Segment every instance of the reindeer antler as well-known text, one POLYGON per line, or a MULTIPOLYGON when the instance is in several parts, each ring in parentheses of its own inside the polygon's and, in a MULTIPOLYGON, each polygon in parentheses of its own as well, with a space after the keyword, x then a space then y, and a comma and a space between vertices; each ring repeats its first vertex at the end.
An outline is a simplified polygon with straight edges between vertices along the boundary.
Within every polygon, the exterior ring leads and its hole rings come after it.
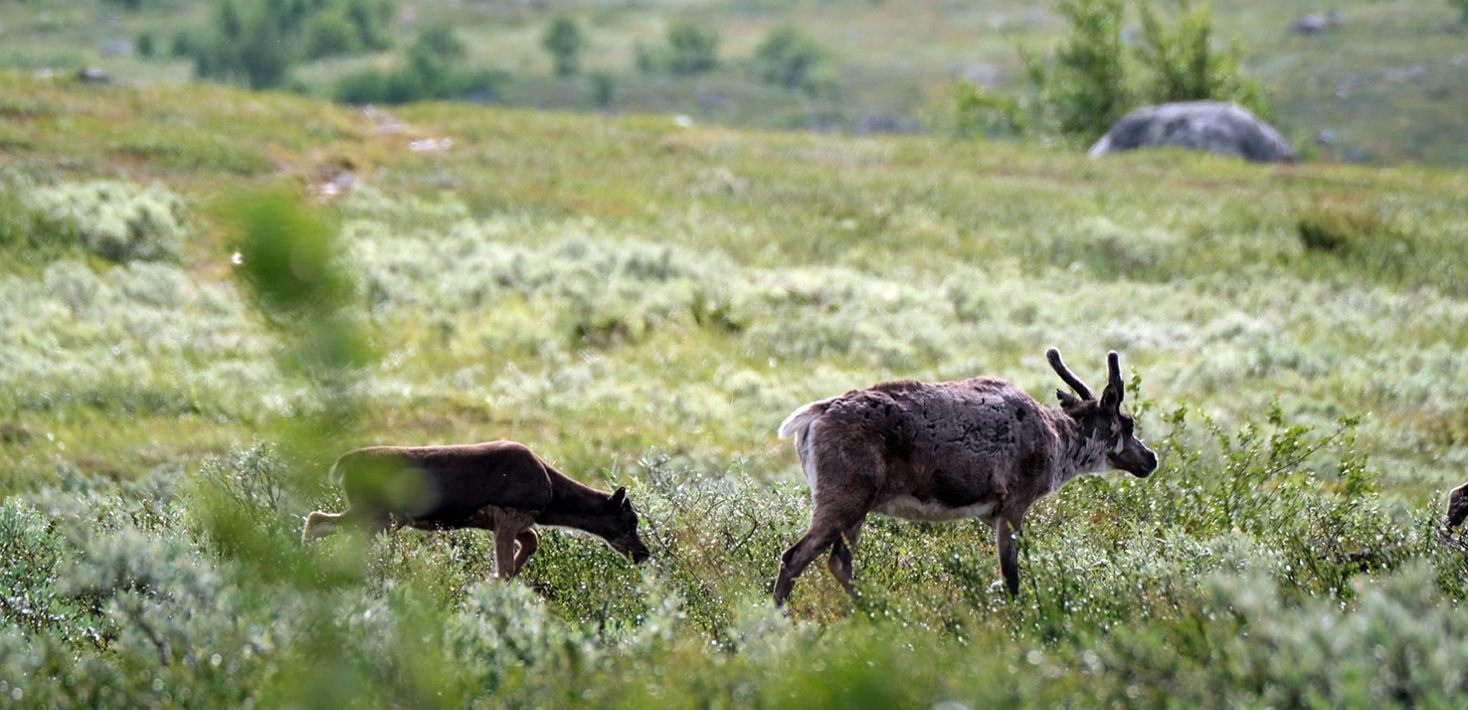
MULTIPOLYGON (((1094 397, 1088 386, 1068 370, 1062 360, 1058 349, 1052 347, 1046 351, 1046 356, 1049 363, 1062 380, 1084 400, 1092 400, 1094 397)), ((1115 353, 1112 353, 1112 362, 1115 363, 1115 353)), ((1119 380, 1119 368, 1117 376, 1119 380)))
POLYGON ((1124 399, 1125 385, 1121 373, 1119 363, 1119 354, 1115 351, 1109 351, 1107 356, 1108 366, 1108 389, 1114 389, 1117 394, 1117 400, 1118 404, 1124 399))

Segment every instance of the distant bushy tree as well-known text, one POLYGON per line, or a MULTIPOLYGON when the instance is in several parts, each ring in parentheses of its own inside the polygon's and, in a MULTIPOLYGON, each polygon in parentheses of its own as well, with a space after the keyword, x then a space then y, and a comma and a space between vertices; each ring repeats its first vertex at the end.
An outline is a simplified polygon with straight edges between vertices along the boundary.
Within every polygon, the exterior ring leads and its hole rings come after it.
POLYGON ((615 94, 615 85, 613 79, 609 74, 602 72, 597 72, 590 75, 592 99, 598 107, 605 108, 612 104, 615 94))
POLYGON ((390 45, 387 25, 394 11, 393 0, 218 0, 215 6, 211 37, 202 42, 180 34, 174 44, 174 53, 192 58, 199 77, 241 82, 255 89, 272 88, 282 84, 292 66, 299 60, 385 49, 390 45))
POLYGON ((362 104, 369 103, 398 104, 424 100, 460 98, 475 92, 494 93, 502 82, 500 75, 484 70, 474 71, 460 68, 468 54, 466 45, 448 27, 434 27, 422 32, 408 49, 403 62, 393 71, 372 69, 349 75, 338 82, 334 92, 336 100, 346 103, 362 104))
POLYGON ((635 49, 635 63, 638 70, 647 73, 663 71, 679 75, 693 75, 707 72, 718 66, 717 49, 719 36, 716 30, 702 30, 690 22, 680 20, 669 27, 666 36, 666 46, 651 48, 638 44, 635 49))
POLYGON ((153 32, 145 30, 139 33, 135 41, 135 45, 138 56, 144 59, 150 59, 156 56, 157 50, 156 41, 153 32))
POLYGON ((1100 135, 1128 109, 1130 103, 1124 59, 1125 51, 1121 38, 1122 0, 1061 0, 1055 8, 1070 22, 1071 32, 1049 62, 1032 55, 1026 57, 1026 71, 1036 91, 1042 110, 1062 134, 1084 136, 1100 135))
POLYGON ((720 38, 716 30, 705 31, 688 22, 678 22, 669 27, 667 38, 669 51, 668 68, 675 74, 691 75, 707 72, 717 66, 717 46, 720 38))
POLYGON ((1237 54, 1233 49, 1218 51, 1213 48, 1210 6, 1202 5, 1192 9, 1185 2, 1179 6, 1177 22, 1170 26, 1154 12, 1149 2, 1142 0, 1138 6, 1143 32, 1135 53, 1142 65, 1141 98, 1150 103, 1216 99, 1234 101, 1262 115, 1267 111, 1256 85, 1244 79, 1239 73, 1237 54))
POLYGON ((1262 116, 1268 113, 1258 87, 1239 73, 1236 51, 1216 48, 1209 6, 1192 7, 1190 0, 1175 0, 1171 22, 1153 9, 1148 0, 1135 0, 1142 27, 1139 41, 1130 52, 1121 37, 1126 0, 1059 0, 1055 8, 1070 24, 1070 33, 1052 55, 1042 56, 1021 49, 1032 92, 1020 98, 1000 96, 973 86, 961 87, 955 99, 956 121, 961 132, 1044 132, 1090 141, 1101 135, 1121 116, 1140 105, 1191 100, 1234 101, 1262 116))
POLYGON ((1449 4, 1460 11, 1459 24, 1461 26, 1468 26, 1468 0, 1448 0, 1449 4))
POLYGON ((811 37, 793 25, 786 24, 772 30, 757 48, 755 55, 762 81, 793 90, 813 91, 816 85, 812 72, 824 57, 824 52, 811 37))
POLYGON ((584 42, 583 33, 575 21, 570 18, 562 16, 553 20, 542 39, 542 45, 552 55, 556 75, 562 77, 571 76, 579 72, 579 61, 584 42))

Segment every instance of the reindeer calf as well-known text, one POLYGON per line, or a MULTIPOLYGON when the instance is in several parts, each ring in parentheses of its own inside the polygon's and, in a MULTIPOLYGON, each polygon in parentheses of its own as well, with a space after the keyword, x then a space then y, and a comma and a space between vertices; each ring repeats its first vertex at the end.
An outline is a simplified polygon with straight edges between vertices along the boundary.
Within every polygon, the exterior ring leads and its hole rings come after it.
POLYGON ((497 575, 505 579, 513 578, 538 547, 536 524, 575 528, 602 537, 613 549, 640 564, 651 556, 637 533, 638 519, 622 487, 610 495, 576 482, 550 466, 522 444, 503 440, 469 445, 411 447, 380 446, 354 450, 339 457, 332 471, 340 476, 350 508, 341 515, 315 511, 307 517, 302 540, 310 540, 331 533, 341 522, 363 527, 371 534, 406 527, 428 530, 478 528, 494 531, 497 575))
POLYGON ((789 416, 777 429, 781 439, 794 433, 797 452, 810 487, 814 507, 809 531, 783 554, 773 592, 775 604, 782 604, 805 567, 829 548, 828 570, 852 594, 852 557, 864 518, 872 512, 915 520, 942 521, 978 517, 995 528, 1002 575, 1011 596, 1019 592, 1017 542, 1025 512, 1035 502, 1078 475, 1118 468, 1143 478, 1154 472, 1159 460, 1133 433, 1134 419, 1120 411, 1125 392, 1116 352, 1108 353, 1108 382, 1100 401, 1066 367, 1053 347, 1046 356, 1053 369, 1080 397, 1057 390, 1062 409, 1052 411, 1009 383, 989 376, 944 383, 890 382, 804 405, 789 416))

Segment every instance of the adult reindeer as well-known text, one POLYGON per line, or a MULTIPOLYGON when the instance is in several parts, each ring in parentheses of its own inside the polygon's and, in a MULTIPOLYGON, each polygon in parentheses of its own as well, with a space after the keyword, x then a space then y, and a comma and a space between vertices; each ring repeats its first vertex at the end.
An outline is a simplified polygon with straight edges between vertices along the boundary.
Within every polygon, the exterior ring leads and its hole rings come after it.
POLYGON ((808 532, 783 554, 773 594, 776 605, 782 604, 805 567, 830 547, 829 570, 848 592, 852 594, 852 557, 864 518, 871 512, 921 521, 944 521, 978 517, 996 529, 1000 567, 1010 595, 1019 593, 1017 535, 1022 531, 1022 518, 1031 505, 1078 475, 1119 468, 1144 479, 1156 469, 1158 456, 1135 437, 1133 418, 1120 411, 1125 392, 1117 353, 1108 353, 1108 381, 1100 400, 1064 364, 1054 348, 1046 352, 1049 364, 1078 397, 1057 389, 1061 410, 1051 410, 1007 382, 989 376, 944 383, 890 382, 804 405, 789 416, 777 429, 781 439, 794 433, 796 449, 811 490, 814 508, 808 532))
POLYGON ((340 515, 316 511, 309 514, 303 533, 304 541, 332 533, 341 522, 363 527, 371 534, 406 527, 428 530, 478 528, 495 531, 496 575, 505 579, 513 578, 538 547, 539 537, 533 526, 537 524, 576 528, 604 538, 614 550, 640 564, 651 556, 637 533, 638 519, 622 487, 610 495, 576 482, 550 466, 524 445, 508 440, 466 445, 413 447, 379 446, 355 450, 340 456, 333 468, 334 475, 340 475, 350 508, 340 515))

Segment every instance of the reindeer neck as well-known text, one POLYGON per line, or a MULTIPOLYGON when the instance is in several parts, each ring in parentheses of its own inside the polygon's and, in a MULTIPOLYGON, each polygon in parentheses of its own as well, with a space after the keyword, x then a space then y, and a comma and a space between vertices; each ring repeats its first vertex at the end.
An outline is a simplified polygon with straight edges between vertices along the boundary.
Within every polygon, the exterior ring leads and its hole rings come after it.
POLYGON ((574 528, 590 532, 594 531, 594 521, 605 516, 606 505, 611 496, 608 494, 577 482, 553 468, 547 465, 552 487, 552 499, 548 506, 537 518, 538 523, 549 525, 574 528))
POLYGON ((1099 472, 1106 469, 1105 441, 1096 437, 1094 432, 1086 431, 1081 422, 1061 410, 1046 409, 1061 444, 1059 450, 1064 453, 1056 463, 1055 479, 1052 490, 1057 490, 1067 482, 1080 475, 1099 472))

